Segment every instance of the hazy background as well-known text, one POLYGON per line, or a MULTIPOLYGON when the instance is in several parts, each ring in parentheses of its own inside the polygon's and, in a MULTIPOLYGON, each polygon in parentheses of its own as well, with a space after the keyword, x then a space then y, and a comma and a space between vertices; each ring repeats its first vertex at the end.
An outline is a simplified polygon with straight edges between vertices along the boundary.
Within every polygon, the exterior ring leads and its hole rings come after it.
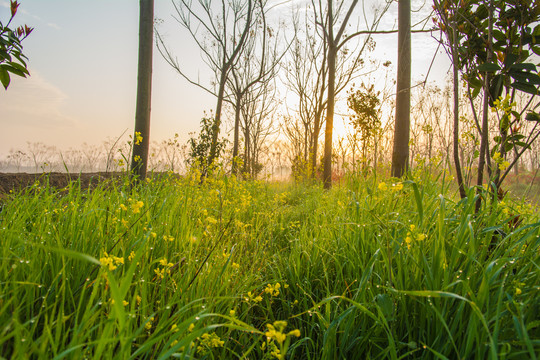
MULTIPOLYGON (((36 29, 23 43, 24 52, 28 57, 31 77, 27 79, 13 77, 8 91, 0 90, 0 158, 6 156, 10 149, 24 149, 27 142, 41 142, 62 149, 78 146, 83 143, 98 144, 108 137, 118 137, 125 131, 131 134, 134 121, 137 66, 139 1, 133 0, 22 0, 14 24, 26 24, 36 29)), ((175 133, 179 133, 182 142, 187 141, 189 132, 197 131, 204 111, 215 107, 215 99, 203 91, 188 83, 166 64, 155 49, 153 79, 151 139, 159 140, 171 137, 175 133)), ((206 82, 210 76, 200 58, 199 49, 171 17, 173 6, 169 0, 155 0, 155 17, 164 20, 158 27, 190 74, 199 75, 206 82)), ((413 65, 413 80, 423 80, 437 48, 437 42, 428 34, 414 34, 412 45, 413 65)), ((372 56, 380 60, 390 60, 395 72, 397 35, 379 35, 374 37, 378 45, 372 56)), ((449 66, 446 54, 440 50, 428 79, 442 84, 449 66)), ((273 9, 274 18, 289 16, 291 7, 301 5, 304 1, 284 1, 272 0, 272 4, 281 4, 273 9)), ((394 3, 379 30, 397 29, 397 3, 394 3)), ((0 0, 0 18, 5 22, 9 17, 9 0, 0 0)), ((429 13, 431 9, 427 4, 421 12, 413 12, 413 20, 429 13)), ((413 1, 413 10, 420 8, 424 1, 413 1)), ((339 119, 335 136, 340 134, 339 119)), ((224 134, 231 128, 227 123, 224 134)), ((372 6, 366 1, 366 10, 372 6)))

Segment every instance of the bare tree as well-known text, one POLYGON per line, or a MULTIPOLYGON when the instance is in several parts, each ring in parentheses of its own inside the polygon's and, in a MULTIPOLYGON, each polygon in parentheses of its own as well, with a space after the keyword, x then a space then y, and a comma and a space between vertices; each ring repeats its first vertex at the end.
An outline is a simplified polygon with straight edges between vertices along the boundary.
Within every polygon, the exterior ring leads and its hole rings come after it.
POLYGON ((388 3, 383 11, 376 10, 372 24, 367 24, 368 32, 360 31, 349 35, 345 34, 345 28, 358 1, 354 1, 349 7, 344 0, 335 5, 331 0, 327 2, 312 0, 311 5, 314 16, 310 19, 307 15, 302 25, 298 16, 294 17, 293 23, 295 32, 295 37, 291 59, 287 66, 286 81, 289 89, 297 95, 298 101, 296 112, 300 120, 302 127, 304 142, 301 156, 303 163, 309 164, 308 170, 314 175, 318 155, 318 146, 320 130, 327 119, 331 118, 331 123, 326 122, 325 145, 326 172, 331 171, 331 144, 332 140, 328 130, 333 129, 333 115, 336 96, 347 87, 349 83, 359 75, 364 63, 365 50, 372 50, 375 44, 370 34, 378 26, 381 16, 388 7, 388 3), (368 35, 352 49, 347 48, 349 41, 359 35, 368 35), (345 17, 339 30, 334 33, 334 29, 341 17, 345 17), (326 120, 324 116, 325 109, 327 113, 326 120))
POLYGON ((277 93, 277 88, 272 84, 268 84, 260 87, 258 92, 251 91, 247 93, 245 104, 242 108, 242 129, 244 133, 244 167, 243 172, 251 174, 255 178, 262 169, 262 165, 259 160, 261 151, 265 142, 269 137, 278 131, 274 126, 277 109, 281 103, 275 100, 277 93))
POLYGON ((345 1, 338 1, 335 7, 333 0, 327 0, 325 8, 320 0, 316 5, 315 0, 311 0, 317 25, 322 31, 327 43, 327 59, 328 79, 325 138, 324 157, 324 170, 323 174, 324 188, 327 189, 331 187, 332 161, 332 146, 333 122, 335 106, 336 90, 336 75, 338 71, 337 67, 339 51, 344 48, 349 41, 357 36, 365 34, 367 35, 358 53, 358 62, 364 49, 370 44, 371 36, 376 30, 382 16, 386 11, 390 3, 386 1, 383 11, 375 11, 372 23, 366 25, 370 28, 366 31, 358 31, 349 35, 344 32, 359 0, 353 0, 350 4, 345 1), (333 30, 335 26, 338 26, 337 32, 333 30), (344 17, 339 25, 340 16, 344 17))
POLYGON ((214 121, 212 127, 212 136, 210 150, 207 163, 212 164, 217 156, 218 140, 221 125, 223 104, 225 100, 226 83, 231 71, 247 41, 254 26, 256 17, 254 12, 263 10, 263 0, 223 0, 219 1, 205 0, 198 0, 194 2, 190 0, 180 0, 176 2, 172 0, 176 12, 175 19, 182 27, 186 29, 202 52, 204 61, 215 74, 216 78, 211 87, 202 84, 199 80, 195 80, 184 72, 178 60, 172 53, 159 32, 157 32, 158 48, 164 59, 183 77, 189 82, 203 89, 217 98, 214 121))
MULTIPOLYGON (((260 12, 257 12, 255 23, 250 36, 243 47, 238 60, 231 69, 230 75, 227 80, 227 88, 229 89, 230 99, 225 99, 231 104, 234 111, 234 130, 232 172, 234 175, 237 171, 237 158, 239 154, 241 119, 242 117, 243 107, 252 107, 250 101, 246 101, 247 96, 257 101, 257 97, 252 96, 254 93, 259 94, 269 90, 269 84, 275 76, 278 70, 280 61, 286 52, 278 50, 279 35, 275 33, 274 29, 268 26, 266 20, 266 11, 262 2, 260 12)), ((250 139, 245 137, 244 144, 248 145, 250 139)), ((248 126, 248 121, 244 121, 244 128, 248 126)), ((243 159, 247 162, 247 157, 243 159)), ((244 131, 251 131, 248 129, 244 131)))

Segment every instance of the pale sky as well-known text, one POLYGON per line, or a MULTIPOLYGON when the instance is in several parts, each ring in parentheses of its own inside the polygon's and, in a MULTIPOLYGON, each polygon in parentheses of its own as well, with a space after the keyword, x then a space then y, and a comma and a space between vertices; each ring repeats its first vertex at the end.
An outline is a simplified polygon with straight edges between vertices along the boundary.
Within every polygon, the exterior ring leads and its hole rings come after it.
MULTIPOLYGON (((31 75, 27 80, 14 76, 7 92, 0 88, 0 159, 6 156, 10 149, 24 149, 27 141, 54 145, 60 149, 75 148, 84 143, 99 144, 107 138, 116 138, 126 131, 131 134, 134 122, 137 68, 139 2, 135 0, 22 0, 14 24, 26 24, 36 29, 24 42, 24 53, 28 56, 31 75)), ((188 83, 166 64, 156 49, 154 55, 151 126, 151 137, 155 140, 162 140, 179 133, 183 142, 187 141, 189 132, 197 131, 203 112, 215 108, 215 98, 188 83)), ((170 0, 155 0, 155 17, 165 20, 160 28, 182 63, 191 74, 206 74, 207 70, 201 61, 198 49, 171 17, 173 11, 170 0)), ((413 35, 413 80, 421 80, 421 74, 425 74, 436 48, 436 42, 427 35, 413 35)), ((397 36, 385 35, 376 38, 377 47, 374 57, 391 60, 395 65, 397 36)), ((441 81, 448 68, 448 61, 445 54, 440 54, 429 78, 441 81)), ((393 5, 379 29, 397 28, 397 3, 393 5)), ((9 0, 0 0, 0 18, 5 23, 9 16, 9 0)), ((289 15, 281 5, 277 10, 283 16, 289 15)), ((298 4, 304 0, 292 0, 291 4, 298 4)))

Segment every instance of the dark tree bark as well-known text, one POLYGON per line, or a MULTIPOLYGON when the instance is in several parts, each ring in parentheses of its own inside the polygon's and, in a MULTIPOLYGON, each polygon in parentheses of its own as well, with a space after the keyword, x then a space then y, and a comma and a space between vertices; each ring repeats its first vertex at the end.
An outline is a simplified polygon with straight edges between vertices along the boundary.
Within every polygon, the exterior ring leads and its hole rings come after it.
POLYGON ((140 0, 139 48, 136 110, 135 121, 135 132, 133 138, 133 150, 131 164, 131 174, 140 180, 144 179, 146 175, 148 158, 150 131, 151 98, 152 76, 153 38, 154 0, 140 0))
POLYGON ((396 110, 392 161, 391 174, 395 177, 402 177, 407 172, 409 156, 410 120, 410 96, 411 74, 411 4, 410 0, 399 0, 398 5, 398 55, 397 78, 396 110))

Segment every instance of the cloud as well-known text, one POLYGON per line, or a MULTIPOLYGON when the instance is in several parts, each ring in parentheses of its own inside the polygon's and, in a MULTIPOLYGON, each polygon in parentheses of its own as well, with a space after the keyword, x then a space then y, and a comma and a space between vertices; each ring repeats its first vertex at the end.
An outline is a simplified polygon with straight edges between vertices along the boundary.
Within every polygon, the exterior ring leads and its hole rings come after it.
POLYGON ((0 107, 2 111, 3 122, 9 123, 13 123, 38 129, 49 128, 59 126, 76 126, 78 122, 64 113, 63 108, 68 96, 56 86, 50 83, 37 72, 33 71, 31 76, 26 79, 12 76, 12 82, 8 90, 4 92, 0 98, 0 107))
POLYGON ((55 23, 47 23, 46 25, 52 28, 57 30, 61 30, 61 27, 55 23))

